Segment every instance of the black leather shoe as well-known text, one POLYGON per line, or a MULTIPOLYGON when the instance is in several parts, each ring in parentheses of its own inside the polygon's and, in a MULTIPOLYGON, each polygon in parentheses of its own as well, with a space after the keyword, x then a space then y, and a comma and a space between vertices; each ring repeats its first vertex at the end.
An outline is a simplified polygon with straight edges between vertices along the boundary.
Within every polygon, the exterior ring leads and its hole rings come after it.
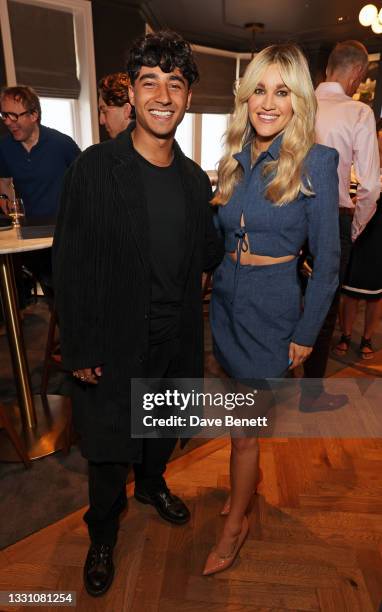
POLYGON ((190 520, 190 512, 182 500, 178 497, 172 494, 167 487, 162 487, 153 493, 149 493, 143 490, 135 489, 134 496, 141 503, 153 505, 156 509, 158 513, 163 519, 175 524, 184 524, 190 520))
POLYGON ((89 549, 84 568, 84 582, 87 592, 91 595, 95 597, 103 595, 108 590, 112 583, 114 575, 114 567, 112 558, 113 550, 112 546, 105 544, 92 544, 89 549))

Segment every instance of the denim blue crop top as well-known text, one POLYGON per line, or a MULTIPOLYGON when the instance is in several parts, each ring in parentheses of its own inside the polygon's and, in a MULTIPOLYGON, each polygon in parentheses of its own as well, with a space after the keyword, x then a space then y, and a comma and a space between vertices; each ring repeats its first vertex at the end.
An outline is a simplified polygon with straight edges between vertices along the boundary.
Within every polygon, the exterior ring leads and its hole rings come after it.
POLYGON ((250 145, 234 156, 241 165, 244 171, 243 177, 236 187, 232 196, 226 205, 218 207, 216 218, 217 225, 224 237, 226 251, 233 252, 242 244, 243 234, 246 234, 250 252, 273 257, 280 257, 293 254, 297 256, 307 239, 310 251, 314 259, 314 272, 309 280, 304 302, 304 310, 295 331, 293 339, 296 343, 308 346, 313 345, 326 315, 338 284, 340 250, 339 233, 339 202, 337 169, 338 161, 338 154, 336 150, 322 145, 314 145, 306 157, 304 168, 304 174, 309 177, 311 187, 315 195, 306 197, 301 191, 295 200, 283 206, 277 206, 265 197, 266 180, 263 175, 264 163, 278 158, 282 138, 281 134, 273 142, 267 151, 261 153, 252 167, 250 145), (240 227, 242 215, 245 227, 240 227))

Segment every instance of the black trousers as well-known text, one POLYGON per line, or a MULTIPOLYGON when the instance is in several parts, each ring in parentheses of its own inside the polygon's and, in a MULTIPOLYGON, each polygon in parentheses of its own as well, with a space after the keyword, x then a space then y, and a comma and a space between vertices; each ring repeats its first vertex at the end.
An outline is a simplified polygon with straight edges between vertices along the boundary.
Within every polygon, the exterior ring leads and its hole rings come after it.
MULTIPOLYGON (((127 502, 126 489, 126 481, 129 467, 128 463, 105 463, 89 462, 89 508, 85 514, 84 519, 88 526, 89 535, 92 543, 115 545, 119 526, 119 516, 126 506, 127 502)), ((135 487, 151 493, 164 485, 163 475, 168 461, 178 440, 166 438, 143 439, 142 463, 133 465, 135 476, 135 487)), ((151 346, 149 356, 148 378, 154 378, 181 377, 178 358, 178 340, 172 340, 151 346)))
POLYGON ((311 354, 304 364, 304 374, 305 378, 323 378, 325 375, 330 349, 331 342, 334 331, 339 308, 341 289, 349 262, 352 246, 351 233, 352 217, 348 215, 340 215, 339 219, 341 250, 339 285, 325 320, 316 341, 311 354))

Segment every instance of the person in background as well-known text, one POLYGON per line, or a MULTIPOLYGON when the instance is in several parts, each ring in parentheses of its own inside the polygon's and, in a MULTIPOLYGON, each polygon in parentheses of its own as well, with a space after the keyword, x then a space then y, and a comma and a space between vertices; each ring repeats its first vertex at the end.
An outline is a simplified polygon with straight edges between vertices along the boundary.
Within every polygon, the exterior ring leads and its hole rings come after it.
POLYGON ((0 115, 9 132, 7 136, 0 141, 0 177, 12 177, 17 197, 22 197, 27 217, 55 217, 58 209, 63 177, 67 169, 78 155, 80 150, 76 143, 68 136, 54 129, 46 127, 41 124, 41 107, 39 99, 36 93, 32 88, 25 86, 16 86, 3 89, 0 94, 0 115))
MULTIPOLYGON (((55 219, 58 211, 60 195, 65 172, 80 153, 79 147, 70 137, 54 129, 41 125, 41 108, 40 101, 35 91, 27 86, 16 86, 2 89, 0 95, 0 116, 9 133, 0 142, 0 177, 12 177, 16 195, 22 198, 27 219, 38 218, 49 220, 55 219)), ((44 288, 51 287, 51 248, 22 254, 20 262, 34 274, 44 288)))
POLYGON ((174 140, 176 130, 190 104, 192 86, 199 76, 190 45, 174 32, 157 32, 141 38, 130 49, 127 66, 130 79, 129 98, 135 109, 136 120, 117 137, 90 148, 82 154, 67 173, 53 247, 54 278, 63 364, 73 375, 72 402, 75 427, 80 434, 82 454, 89 460, 89 508, 85 515, 91 543, 83 572, 86 590, 93 596, 103 595, 111 585, 114 573, 113 550, 117 540, 120 516, 127 504, 126 479, 130 463, 135 466, 135 497, 140 503, 152 505, 164 520, 180 525, 190 520, 190 513, 183 501, 168 489, 164 476, 166 465, 176 444, 175 438, 137 438, 131 436, 131 378, 203 378, 203 320, 201 286, 202 272, 212 270, 222 259, 223 247, 215 229, 209 202, 212 196, 209 179, 197 164, 186 158, 174 140))
MULTIPOLYGON (((339 307, 340 291, 349 261, 352 245, 360 235, 375 212, 380 190, 380 168, 374 116, 370 107, 362 102, 351 100, 365 76, 368 66, 368 53, 363 44, 357 41, 350 40, 338 43, 329 56, 326 74, 326 81, 317 86, 316 93, 318 104, 316 127, 316 137, 318 143, 335 148, 339 154, 339 214, 341 249, 341 258, 339 286, 311 354, 304 364, 304 374, 306 378, 324 378, 331 344, 339 307), (351 169, 353 163, 358 182, 357 196, 354 204, 349 194, 351 169)), ((317 400, 323 408, 328 402, 335 405, 335 397, 329 398, 322 392, 317 400)))
POLYGON ((129 78, 127 74, 122 72, 106 75, 98 82, 98 92, 99 96, 98 103, 100 125, 103 125, 111 138, 115 138, 120 133, 126 129, 132 120, 132 107, 129 101, 128 89, 129 83, 129 78))
MULTIPOLYGON (((366 360, 374 358, 374 350, 371 342, 373 334, 379 324, 381 311, 382 289, 382 200, 380 195, 377 205, 377 210, 362 233, 357 239, 353 247, 350 261, 342 289, 343 296, 341 310, 341 324, 342 334, 339 342, 334 350, 335 354, 342 356, 346 354, 350 345, 352 331, 360 300, 366 300, 364 328, 359 349, 360 357, 366 360)), ((377 129, 380 163, 382 169, 382 118, 377 121, 377 129)))
MULTIPOLYGON (((315 144, 315 125, 316 101, 306 59, 297 45, 284 44, 267 47, 257 54, 248 66, 238 88, 233 118, 226 137, 226 154, 219 163, 217 191, 213 201, 217 206, 217 221, 225 240, 225 258, 214 274, 210 313, 215 356, 222 367, 239 385, 243 383, 256 389, 261 379, 283 377, 307 360, 338 285, 339 256, 337 152, 332 148, 315 144), (298 255, 307 239, 314 259, 314 271, 307 285, 303 310, 301 289, 297 273, 298 255)), ((222 512, 228 516, 215 548, 208 556, 204 571, 207 575, 227 569, 233 562, 248 533, 247 511, 259 480, 257 435, 254 427, 246 436, 231 430, 231 454, 230 465, 231 499, 222 512)), ((265 394, 259 392, 257 412, 265 394)), ((249 408, 248 417, 256 410, 249 408)))

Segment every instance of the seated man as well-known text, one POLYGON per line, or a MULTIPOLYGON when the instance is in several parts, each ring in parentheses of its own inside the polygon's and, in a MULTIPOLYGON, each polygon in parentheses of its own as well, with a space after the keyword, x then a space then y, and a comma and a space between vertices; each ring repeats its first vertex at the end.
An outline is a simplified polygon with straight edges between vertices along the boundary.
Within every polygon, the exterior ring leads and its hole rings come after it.
MULTIPOLYGON (((34 90, 26 86, 16 86, 3 89, 0 94, 0 115, 9 133, 0 142, 0 177, 12 177, 16 195, 22 198, 27 218, 55 218, 58 210, 62 182, 65 172, 80 152, 79 147, 70 137, 58 131, 41 125, 41 108, 39 99, 34 90)), ((33 273, 42 285, 43 289, 50 285, 51 273, 51 249, 22 254, 22 263, 33 273)))

